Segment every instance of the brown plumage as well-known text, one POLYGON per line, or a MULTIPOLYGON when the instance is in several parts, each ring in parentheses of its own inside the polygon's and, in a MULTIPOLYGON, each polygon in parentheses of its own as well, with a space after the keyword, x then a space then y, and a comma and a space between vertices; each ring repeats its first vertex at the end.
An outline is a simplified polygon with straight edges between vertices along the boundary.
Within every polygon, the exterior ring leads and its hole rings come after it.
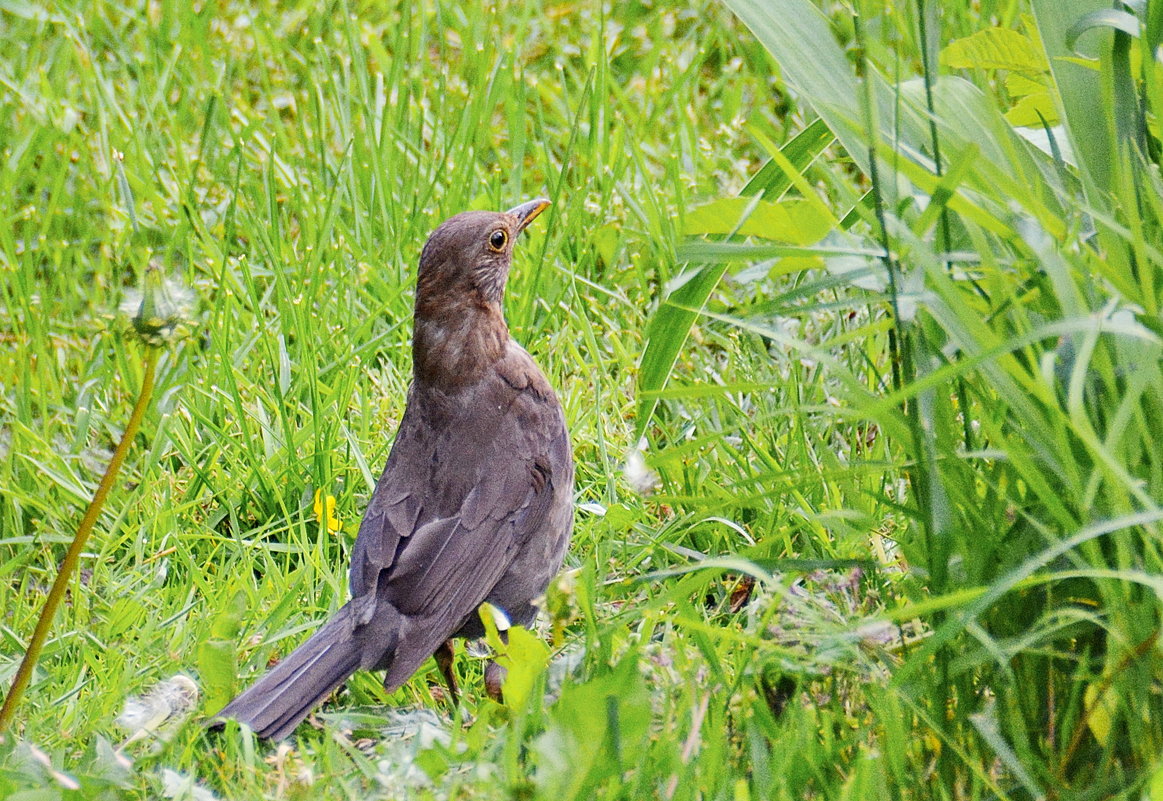
POLYGON ((414 313, 413 380, 402 420, 385 467, 361 523, 350 570, 351 600, 307 641, 226 706, 218 716, 238 719, 263 737, 281 739, 357 669, 384 670, 387 690, 398 688, 435 652, 443 669, 450 654, 444 645, 450 638, 482 636, 477 608, 486 601, 504 610, 516 624, 530 624, 537 611, 532 604, 560 568, 572 528, 573 461, 563 415, 554 392, 527 352, 510 337, 502 312, 502 297, 516 237, 549 203, 537 199, 504 213, 466 212, 447 220, 431 235, 421 254, 414 313))

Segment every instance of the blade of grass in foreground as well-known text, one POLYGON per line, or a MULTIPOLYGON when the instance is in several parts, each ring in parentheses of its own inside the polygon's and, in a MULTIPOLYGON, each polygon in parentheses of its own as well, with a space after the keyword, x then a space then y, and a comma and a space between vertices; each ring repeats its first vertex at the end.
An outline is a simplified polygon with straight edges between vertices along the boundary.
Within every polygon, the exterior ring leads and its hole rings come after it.
MULTIPOLYGON (((662 300, 658 309, 649 321, 639 372, 636 440, 642 437, 657 407, 659 391, 666 387, 678 358, 702 309, 726 272, 728 259, 710 259, 662 300)), ((765 197, 774 200, 782 196, 799 179, 802 184, 802 173, 834 139, 821 120, 816 120, 779 150, 779 158, 768 161, 742 189, 740 196, 753 198, 744 210, 745 214, 765 197), (797 174, 788 174, 788 166, 797 174)), ((789 252, 784 245, 775 245, 781 254, 789 252)), ((713 249, 713 244, 698 241, 694 246, 702 245, 713 249)), ((722 247, 732 247, 732 243, 722 243, 722 247)), ((748 259, 755 254, 749 251, 748 259)))

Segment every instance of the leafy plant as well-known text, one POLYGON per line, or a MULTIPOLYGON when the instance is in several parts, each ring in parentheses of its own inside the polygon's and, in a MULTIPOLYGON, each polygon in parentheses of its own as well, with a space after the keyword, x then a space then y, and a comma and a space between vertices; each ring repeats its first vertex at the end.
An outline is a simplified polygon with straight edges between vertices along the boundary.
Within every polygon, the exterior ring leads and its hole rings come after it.
MULTIPOLYGON (((888 325, 886 349, 860 345, 868 360, 853 368, 844 358, 846 336, 818 344, 785 335, 766 305, 746 304, 702 318, 764 336, 824 365, 836 388, 842 418, 875 426, 908 481, 907 524, 891 534, 918 584, 902 583, 914 598, 888 614, 897 621, 919 613, 933 633, 895 668, 890 686, 916 726, 932 728, 932 752, 947 787, 993 787, 989 764, 1004 765, 1006 779, 1033 796, 1140 787, 1158 766, 1159 699, 1157 582, 1163 453, 1150 429, 1163 396, 1159 313, 1163 276, 1159 234, 1161 185, 1151 101, 1160 68, 1154 47, 1131 54, 1131 41, 1157 42, 1158 2, 1143 8, 1141 20, 1124 11, 1094 11, 1090 3, 1034 3, 1023 32, 985 30, 946 47, 941 61, 946 67, 1005 72, 1009 95, 1024 98, 1003 117, 985 92, 962 77, 932 75, 935 64, 923 58, 924 80, 890 78, 891 50, 879 64, 863 24, 870 4, 856 3, 854 36, 863 56, 853 69, 816 6, 799 0, 727 1, 771 53, 789 90, 818 114, 871 185, 871 193, 837 224, 867 254, 843 294, 888 325), (1033 113, 1048 134, 1039 149, 1011 127, 1032 124, 1033 113), (1100 26, 1116 29, 1111 37, 1083 33, 1100 26), (1092 56, 1073 52, 1086 35, 1092 56)), ((684 244, 678 253, 699 255, 698 290, 673 289, 651 323, 640 385, 649 393, 671 376, 663 354, 688 330, 733 263, 762 262, 768 274, 824 289, 793 252, 757 242, 744 207, 735 217, 730 244, 684 244)), ((938 35, 925 3, 917 3, 923 52, 938 35)), ((821 268, 850 257, 829 244, 816 248, 821 268)), ((921 773, 924 751, 897 754, 921 773)), ((881 738, 892 738, 892 726, 880 719, 881 738)), ((803 165, 781 165, 794 180, 803 165)))

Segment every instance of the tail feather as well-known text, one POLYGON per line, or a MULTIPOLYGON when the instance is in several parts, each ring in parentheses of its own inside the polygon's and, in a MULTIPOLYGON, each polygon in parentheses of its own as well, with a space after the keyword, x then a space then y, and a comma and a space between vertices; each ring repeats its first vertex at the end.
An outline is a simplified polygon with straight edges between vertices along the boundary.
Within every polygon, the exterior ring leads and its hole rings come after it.
POLYGON ((218 718, 231 718, 246 724, 260 737, 277 740, 286 736, 319 704, 361 666, 361 638, 353 636, 352 606, 348 604, 303 644, 271 669, 253 685, 227 704, 218 714, 218 718))

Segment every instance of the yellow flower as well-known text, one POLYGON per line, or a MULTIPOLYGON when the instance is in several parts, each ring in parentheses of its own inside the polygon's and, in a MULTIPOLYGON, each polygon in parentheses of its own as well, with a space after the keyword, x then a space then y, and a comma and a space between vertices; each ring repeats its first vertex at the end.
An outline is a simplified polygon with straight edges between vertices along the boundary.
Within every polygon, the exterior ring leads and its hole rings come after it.
POLYGON ((340 531, 342 527, 341 521, 335 515, 336 498, 331 495, 327 495, 324 503, 322 490, 317 490, 314 497, 313 510, 316 517, 323 526, 324 524, 328 532, 335 533, 340 531))

